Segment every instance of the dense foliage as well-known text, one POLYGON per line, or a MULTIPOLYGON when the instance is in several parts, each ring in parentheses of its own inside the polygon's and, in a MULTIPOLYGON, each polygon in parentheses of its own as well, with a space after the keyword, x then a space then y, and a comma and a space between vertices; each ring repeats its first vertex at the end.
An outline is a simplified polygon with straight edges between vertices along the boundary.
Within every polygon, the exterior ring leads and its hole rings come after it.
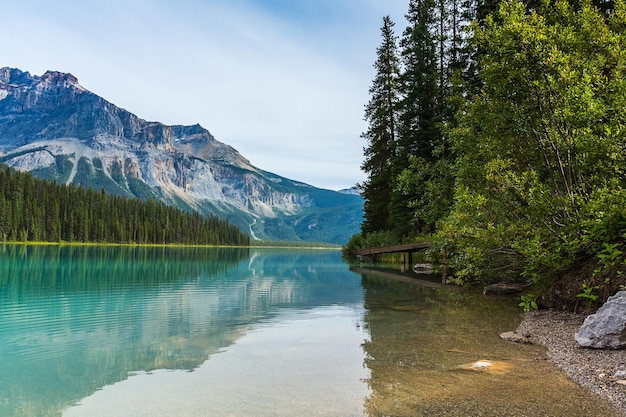
POLYGON ((458 170, 455 209, 439 231, 466 259, 458 265, 461 276, 471 277, 486 270, 506 267, 509 272, 526 274, 538 282, 549 283, 559 273, 582 259, 597 255, 606 244, 623 243, 626 226, 626 195, 624 191, 626 162, 626 77, 626 11, 622 2, 617 2, 613 11, 607 14, 591 4, 574 5, 562 0, 545 3, 529 13, 520 2, 510 1, 502 3, 498 13, 487 18, 484 27, 474 26, 473 46, 483 51, 478 75, 483 84, 480 92, 467 101, 453 135, 458 170))
POLYGON ((214 216, 206 217, 196 213, 190 213, 150 200, 144 201, 106 194, 104 190, 96 191, 80 187, 61 185, 34 177, 28 173, 23 173, 8 168, 0 170, 0 241, 94 242, 106 243, 175 244, 249 245, 249 238, 236 227, 214 216))
MULTIPOLYGON (((508 275, 530 279, 546 289, 560 274, 590 259, 604 259, 609 251, 620 256, 625 250, 626 213, 626 8, 623 1, 605 2, 554 0, 532 1, 504 0, 499 6, 492 2, 466 2, 460 8, 456 1, 411 0, 407 17, 409 25, 401 42, 403 62, 397 96, 398 125, 393 149, 405 159, 391 161, 390 193, 377 202, 386 201, 389 218, 376 227, 366 210, 366 228, 352 242, 366 241, 368 234, 386 231, 405 239, 423 232, 434 232, 437 250, 446 250, 458 282, 508 275), (391 218, 401 212, 400 223, 391 218), (454 37, 460 27, 464 36, 454 37)), ((362 185, 366 192, 378 172, 367 169, 368 180, 362 185)), ((368 150, 375 152, 373 136, 368 133, 368 150)), ((374 111, 369 108, 366 117, 372 127, 374 111)), ((384 35, 383 46, 391 36, 384 35)))

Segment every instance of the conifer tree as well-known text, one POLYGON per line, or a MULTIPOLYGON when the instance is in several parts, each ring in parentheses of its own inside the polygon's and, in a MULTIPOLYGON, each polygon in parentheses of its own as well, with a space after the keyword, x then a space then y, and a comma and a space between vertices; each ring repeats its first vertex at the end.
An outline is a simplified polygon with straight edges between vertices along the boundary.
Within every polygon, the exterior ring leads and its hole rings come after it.
MULTIPOLYGON (((417 137, 421 136, 432 147, 420 150, 410 155, 408 168, 404 168, 396 178, 396 194, 407 207, 406 213, 412 215, 411 232, 433 232, 438 222, 448 214, 453 204, 453 190, 455 178, 455 157, 450 146, 449 131, 455 127, 455 116, 461 107, 467 95, 467 88, 472 85, 472 73, 476 70, 471 64, 471 57, 468 53, 466 28, 471 23, 475 5, 471 0, 433 0, 431 5, 424 3, 421 7, 432 7, 430 24, 425 25, 430 34, 433 45, 435 67, 422 67, 427 71, 425 75, 436 72, 437 86, 430 78, 431 97, 425 102, 429 112, 424 112, 420 115, 431 121, 430 129, 417 130, 412 133, 417 137)), ((409 73, 411 69, 407 67, 405 72, 409 73)), ((404 221, 398 224, 408 224, 404 221)))
POLYGON ((400 59, 398 54, 397 37, 394 33, 394 23, 388 15, 383 21, 383 26, 381 30, 382 42, 377 51, 377 59, 374 65, 376 69, 376 75, 370 88, 370 100, 365 109, 365 118, 369 123, 368 130, 361 135, 367 140, 368 146, 364 149, 365 159, 361 167, 367 174, 368 178, 361 186, 361 193, 365 200, 364 209, 364 221, 361 228, 364 235, 374 232, 388 230, 389 210, 388 204, 391 193, 392 179, 392 162, 395 158, 395 147, 399 100, 398 91, 398 85, 400 69, 400 59))
POLYGON ((441 111, 438 63, 436 50, 437 46, 435 37, 431 29, 434 22, 435 1, 431 0, 411 0, 407 16, 408 26, 404 32, 400 42, 403 70, 400 80, 401 102, 398 133, 392 171, 394 182, 391 198, 390 217, 390 226, 400 236, 408 236, 413 230, 423 228, 423 224, 415 223, 413 202, 418 200, 423 191, 418 188, 409 189, 401 187, 398 181, 403 171, 410 169, 412 157, 431 163, 435 157, 435 153, 442 140, 441 129, 441 111))
POLYGON ((249 237, 227 221, 218 219, 214 216, 204 217, 197 213, 190 213, 150 200, 146 202, 136 199, 130 199, 80 187, 62 185, 36 178, 31 175, 0 166, 0 241, 68 241, 110 243, 140 243, 216 244, 249 245, 249 237))

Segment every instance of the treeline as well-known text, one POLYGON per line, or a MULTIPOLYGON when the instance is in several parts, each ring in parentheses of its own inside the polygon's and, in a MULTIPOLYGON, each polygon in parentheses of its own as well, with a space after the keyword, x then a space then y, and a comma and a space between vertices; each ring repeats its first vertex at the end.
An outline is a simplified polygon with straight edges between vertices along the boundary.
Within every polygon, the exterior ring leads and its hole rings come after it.
POLYGON ((381 46, 377 49, 376 72, 365 113, 369 128, 362 134, 367 143, 362 168, 368 175, 360 190, 366 201, 362 233, 354 237, 350 245, 410 240, 420 233, 430 233, 436 244, 433 254, 445 250, 457 282, 512 276, 533 280, 543 291, 565 272, 593 260, 604 270, 623 263, 626 233, 626 8, 623 1, 546 0, 541 2, 510 0, 501 1, 410 0, 406 28, 398 38, 390 17, 383 19, 381 46))
POLYGON ((249 245, 249 237, 233 225, 214 216, 205 217, 197 213, 189 213, 153 200, 144 201, 106 194, 103 190, 97 191, 71 185, 61 185, 8 168, 0 169, 0 240, 5 241, 78 242, 156 244, 221 245, 249 245))
POLYGON ((363 236, 388 232, 391 240, 399 240, 421 232, 433 232, 439 220, 449 213, 453 197, 454 177, 452 166, 455 157, 448 131, 455 125, 455 114, 460 110, 464 96, 474 89, 477 77, 473 54, 468 47, 466 29, 472 20, 496 7, 480 2, 453 0, 411 0, 406 17, 407 25, 399 38, 395 33, 395 24, 389 16, 383 19, 382 42, 377 50, 376 75, 370 89, 370 101, 365 108, 365 117, 369 124, 368 130, 361 135, 368 143, 362 168, 369 176, 360 186, 361 194, 365 198, 363 236))

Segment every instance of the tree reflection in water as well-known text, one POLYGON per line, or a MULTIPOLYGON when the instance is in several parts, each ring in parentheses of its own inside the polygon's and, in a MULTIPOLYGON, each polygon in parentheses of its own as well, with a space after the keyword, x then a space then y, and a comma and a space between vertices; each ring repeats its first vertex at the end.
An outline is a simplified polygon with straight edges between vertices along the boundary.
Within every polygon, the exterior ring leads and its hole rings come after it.
POLYGON ((364 321, 371 339, 364 343, 365 363, 372 373, 368 383, 372 393, 366 402, 366 410, 369 417, 388 416, 491 416, 495 417, 516 416, 588 416, 592 415, 615 416, 620 415, 605 402, 590 395, 588 391, 568 380, 564 375, 545 360, 545 350, 538 346, 513 344, 499 339, 499 333, 516 328, 520 318, 520 311, 515 300, 489 299, 476 292, 438 290, 363 274, 362 283, 365 290, 365 314, 364 321), (492 360, 510 363, 512 368, 503 372, 472 372, 455 369, 460 365, 478 360, 492 360))

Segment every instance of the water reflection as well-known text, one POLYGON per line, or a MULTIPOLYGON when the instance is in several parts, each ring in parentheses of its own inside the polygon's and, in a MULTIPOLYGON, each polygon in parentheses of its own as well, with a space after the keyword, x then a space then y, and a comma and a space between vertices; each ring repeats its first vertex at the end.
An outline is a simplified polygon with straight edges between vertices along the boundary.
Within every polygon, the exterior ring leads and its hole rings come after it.
POLYGON ((131 286, 154 287, 165 283, 203 275, 214 275, 223 273, 249 257, 249 248, 214 248, 209 250, 200 248, 135 247, 105 246, 57 246, 3 245, 0 248, 0 287, 5 295, 17 296, 50 293, 61 291, 74 292, 113 289, 131 286))
POLYGON ((363 274, 366 313, 364 321, 371 339, 364 344, 367 365, 371 373, 368 383, 372 392, 366 403, 367 414, 371 417, 386 416, 488 416, 493 417, 516 416, 621 416, 605 402, 598 399, 568 379, 546 361, 544 349, 540 347, 514 344, 500 340, 498 334, 515 328, 519 321, 519 311, 515 303, 508 300, 489 299, 476 292, 443 290, 399 282, 369 274, 363 274), (493 373, 455 370, 460 365, 482 359, 505 362, 511 369, 493 373))
POLYGON ((210 357, 230 346, 257 325, 271 319, 283 308, 308 309, 326 305, 362 305, 363 291, 358 281, 340 261, 338 253, 298 251, 252 251, 237 249, 216 249, 113 247, 3 246, 0 251, 0 409, 0 416, 59 416, 66 407, 104 387, 127 379, 130 372, 164 369, 196 370, 210 357))
POLYGON ((360 346, 365 335, 355 327, 363 313, 361 308, 344 306, 327 306, 304 310, 283 310, 275 317, 249 331, 227 349, 212 357, 193 372, 169 371, 162 370, 134 375, 127 380, 107 387, 82 400, 80 404, 65 411, 62 417, 88 417, 105 416, 128 417, 144 416, 157 417, 227 417, 231 416, 278 417, 312 416, 325 417, 363 417, 363 402, 368 393, 366 385, 361 382, 369 375, 362 365, 363 356, 360 346))
POLYGON ((351 273, 337 251, 80 247, 0 246, 0 416, 172 416, 302 416, 558 416, 619 415, 615 411, 567 379, 545 361, 543 348, 510 344, 499 339, 498 333, 515 328, 520 318, 516 304, 506 300, 490 300, 479 294, 400 282, 366 273, 351 273), (471 373, 454 369, 459 365, 483 359, 510 363, 503 373, 471 373))

